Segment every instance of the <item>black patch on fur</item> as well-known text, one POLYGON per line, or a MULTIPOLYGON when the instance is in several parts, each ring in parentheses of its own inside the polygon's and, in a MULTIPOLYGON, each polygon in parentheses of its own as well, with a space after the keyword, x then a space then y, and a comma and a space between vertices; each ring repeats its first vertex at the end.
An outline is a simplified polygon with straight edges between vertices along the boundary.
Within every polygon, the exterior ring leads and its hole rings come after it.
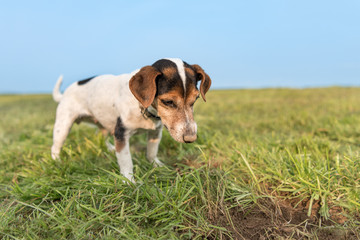
POLYGON ((90 81, 91 80, 97 76, 93 76, 79 81, 78 80, 78 85, 83 85, 90 81))
POLYGON ((152 65, 152 66, 159 70, 161 72, 165 69, 171 67, 177 69, 177 65, 173 62, 171 60, 165 59, 161 59, 157 61, 152 65))
POLYGON ((118 117, 117 120, 114 133, 115 138, 119 141, 124 141, 125 139, 124 134, 125 136, 125 128, 120 117, 118 117))
MULTIPOLYGON (((189 89, 189 85, 195 85, 195 88, 198 90, 197 84, 198 82, 196 78, 196 76, 193 76, 189 74, 185 71, 186 79, 186 83, 187 93, 189 89)), ((190 65, 188 63, 184 62, 184 67, 193 70, 196 75, 194 68, 190 65)))
POLYGON ((180 76, 177 69, 177 65, 173 62, 170 60, 165 59, 161 59, 154 63, 152 66, 161 72, 167 68, 174 68, 176 72, 171 78, 168 77, 164 75, 165 74, 159 76, 156 80, 156 84, 157 88, 156 96, 161 95, 170 91, 174 89, 175 88, 179 88, 183 89, 183 84, 180 76))
POLYGON ((184 67, 187 67, 193 70, 192 66, 187 63, 188 62, 183 61, 184 63, 184 67))

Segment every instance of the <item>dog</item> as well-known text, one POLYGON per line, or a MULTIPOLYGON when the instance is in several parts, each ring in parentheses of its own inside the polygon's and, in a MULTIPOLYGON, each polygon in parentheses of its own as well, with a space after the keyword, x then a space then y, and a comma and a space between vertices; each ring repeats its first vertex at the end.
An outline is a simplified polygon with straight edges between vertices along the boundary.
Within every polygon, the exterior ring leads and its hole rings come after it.
POLYGON ((162 165, 157 156, 159 144, 161 139, 164 125, 174 140, 183 143, 191 143, 197 139, 197 126, 193 117, 193 107, 200 94, 204 101, 206 101, 205 95, 211 86, 211 79, 198 64, 190 65, 180 59, 172 58, 159 60, 150 66, 145 66, 129 74, 116 75, 101 75, 73 83, 61 95, 60 88, 62 81, 62 76, 60 76, 53 90, 53 98, 58 104, 56 112, 56 118, 53 131, 53 144, 51 148, 51 155, 53 159, 59 159, 61 148, 73 124, 83 121, 90 121, 114 136, 114 145, 107 145, 110 149, 115 151, 121 174, 126 177, 129 181, 134 182, 133 173, 133 166, 129 146, 129 138, 139 130, 144 130, 148 131, 147 159, 155 165, 162 165), (200 81, 200 90, 196 87, 200 81))

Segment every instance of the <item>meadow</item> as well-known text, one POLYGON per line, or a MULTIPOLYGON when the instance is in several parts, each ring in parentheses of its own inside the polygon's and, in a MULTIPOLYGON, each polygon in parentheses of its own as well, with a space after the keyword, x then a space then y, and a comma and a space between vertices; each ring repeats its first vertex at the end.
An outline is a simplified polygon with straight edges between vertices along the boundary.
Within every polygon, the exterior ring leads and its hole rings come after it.
POLYGON ((135 184, 127 184, 119 173, 115 155, 106 149, 106 138, 94 128, 84 124, 74 125, 61 153, 61 161, 53 161, 50 156, 53 126, 56 106, 50 95, 0 95, 0 239, 271 239, 360 239, 360 88, 335 88, 303 89, 215 90, 208 92, 206 104, 200 100, 195 104, 195 116, 198 126, 198 140, 192 144, 176 143, 165 130, 159 151, 159 159, 165 163, 165 167, 153 168, 145 158, 146 136, 142 135, 134 136, 130 142, 135 169, 135 184))

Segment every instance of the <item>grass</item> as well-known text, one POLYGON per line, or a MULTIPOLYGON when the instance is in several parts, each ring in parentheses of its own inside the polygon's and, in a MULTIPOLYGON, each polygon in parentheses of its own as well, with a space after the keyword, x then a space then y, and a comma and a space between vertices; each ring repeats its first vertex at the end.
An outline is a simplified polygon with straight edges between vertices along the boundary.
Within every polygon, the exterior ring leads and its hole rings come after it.
POLYGON ((104 137, 93 128, 83 124, 74 126, 64 146, 60 161, 55 161, 49 156, 56 105, 48 95, 15 96, 0 96, 0 111, 2 115, 0 126, 0 239, 174 239, 261 239, 275 238, 286 239, 322 239, 326 238, 359 239, 360 179, 360 88, 327 88, 301 90, 280 89, 210 91, 206 103, 198 102, 195 107, 195 116, 198 126, 198 140, 193 144, 181 144, 174 141, 165 130, 158 157, 165 163, 166 167, 154 168, 145 160, 146 136, 134 136, 131 142, 136 184, 123 183, 124 178, 120 175, 114 154, 107 151, 104 137))

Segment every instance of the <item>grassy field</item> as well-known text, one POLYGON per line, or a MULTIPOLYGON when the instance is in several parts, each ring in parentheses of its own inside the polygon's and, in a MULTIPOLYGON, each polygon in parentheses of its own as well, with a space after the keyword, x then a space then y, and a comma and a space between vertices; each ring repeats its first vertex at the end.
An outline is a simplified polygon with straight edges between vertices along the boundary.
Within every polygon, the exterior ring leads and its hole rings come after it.
POLYGON ((7 239, 237 239, 359 239, 360 179, 360 88, 326 88, 301 90, 281 89, 212 91, 207 96, 207 104, 200 101, 195 105, 195 116, 198 126, 198 140, 193 144, 181 144, 174 141, 165 130, 158 156, 167 166, 155 169, 145 160, 146 137, 140 135, 132 138, 132 154, 135 167, 136 184, 125 185, 119 171, 114 154, 107 151, 104 137, 95 129, 84 124, 74 125, 62 151, 61 161, 51 160, 52 130, 56 105, 49 95, 15 96, 0 96, 0 238, 7 239))

